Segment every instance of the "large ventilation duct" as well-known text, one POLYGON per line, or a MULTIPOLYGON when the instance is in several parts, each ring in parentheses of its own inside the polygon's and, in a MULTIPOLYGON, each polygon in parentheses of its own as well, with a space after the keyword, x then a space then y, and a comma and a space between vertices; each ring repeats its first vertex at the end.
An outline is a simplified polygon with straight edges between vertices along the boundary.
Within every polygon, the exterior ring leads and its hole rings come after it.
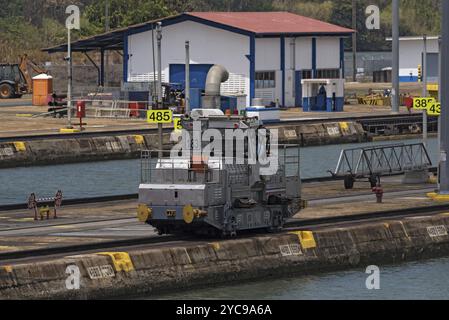
POLYGON ((220 99, 221 101, 220 93, 221 83, 226 82, 229 78, 229 74, 227 70, 223 66, 219 65, 213 65, 209 71, 207 76, 205 90, 205 95, 203 98, 202 109, 219 109, 221 104, 220 99))

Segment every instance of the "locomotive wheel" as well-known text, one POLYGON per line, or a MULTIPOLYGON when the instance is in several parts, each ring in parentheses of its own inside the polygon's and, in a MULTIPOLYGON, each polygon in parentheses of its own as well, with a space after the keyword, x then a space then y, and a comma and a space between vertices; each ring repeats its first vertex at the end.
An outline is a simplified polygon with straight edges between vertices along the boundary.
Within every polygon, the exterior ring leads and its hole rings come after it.
POLYGON ((7 84, 4 84, 0 85, 0 98, 3 99, 8 99, 13 98, 14 94, 14 89, 11 85, 7 84))

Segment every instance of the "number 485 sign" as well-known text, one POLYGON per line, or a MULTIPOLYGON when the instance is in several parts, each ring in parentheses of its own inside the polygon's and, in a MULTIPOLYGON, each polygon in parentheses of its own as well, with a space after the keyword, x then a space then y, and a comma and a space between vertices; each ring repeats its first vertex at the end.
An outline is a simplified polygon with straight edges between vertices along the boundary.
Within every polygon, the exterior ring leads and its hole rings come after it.
POLYGON ((173 112, 170 110, 150 110, 148 111, 147 112, 147 122, 151 124, 158 123, 156 124, 171 123, 173 122, 173 112))

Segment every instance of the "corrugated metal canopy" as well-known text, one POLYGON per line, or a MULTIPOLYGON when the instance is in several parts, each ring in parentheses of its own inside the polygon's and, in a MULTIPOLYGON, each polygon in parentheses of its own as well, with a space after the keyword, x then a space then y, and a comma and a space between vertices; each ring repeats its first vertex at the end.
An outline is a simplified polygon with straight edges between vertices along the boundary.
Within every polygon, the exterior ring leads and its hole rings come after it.
MULTIPOLYGON (((104 34, 72 42, 72 52, 86 52, 98 50, 123 50, 124 42, 123 31, 116 31, 104 34)), ((41 50, 50 53, 63 52, 67 52, 67 44, 57 46, 43 49, 41 50)))
MULTIPOLYGON (((97 50, 123 50, 124 46, 124 38, 125 34, 134 30, 143 29, 151 29, 151 26, 160 21, 169 21, 169 20, 181 17, 183 15, 175 15, 177 16, 172 16, 162 19, 154 20, 122 28, 109 32, 90 37, 76 41, 72 42, 72 51, 77 52, 85 52, 97 50)), ((63 52, 67 52, 67 44, 60 44, 62 45, 42 49, 42 51, 50 53, 63 52)))

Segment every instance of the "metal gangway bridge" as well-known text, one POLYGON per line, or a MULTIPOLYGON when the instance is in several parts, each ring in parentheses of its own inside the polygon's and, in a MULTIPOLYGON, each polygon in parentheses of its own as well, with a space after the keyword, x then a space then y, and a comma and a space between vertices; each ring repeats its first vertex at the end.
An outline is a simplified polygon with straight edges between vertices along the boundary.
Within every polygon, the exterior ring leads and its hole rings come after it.
POLYGON ((427 150, 423 143, 415 143, 413 144, 399 144, 370 147, 365 147, 342 150, 335 171, 328 171, 336 178, 344 178, 345 189, 352 189, 356 180, 367 178, 373 188, 376 186, 381 176, 396 175, 404 174, 408 172, 428 170, 433 166, 427 150))

